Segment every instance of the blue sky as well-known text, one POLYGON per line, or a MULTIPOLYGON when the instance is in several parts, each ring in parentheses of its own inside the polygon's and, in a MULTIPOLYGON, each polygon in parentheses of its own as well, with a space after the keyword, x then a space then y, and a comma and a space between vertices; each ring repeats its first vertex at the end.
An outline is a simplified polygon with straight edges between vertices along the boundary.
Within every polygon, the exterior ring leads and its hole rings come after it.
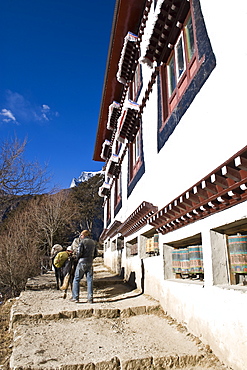
POLYGON ((1 46, 0 69, 0 124, 1 140, 10 139, 15 136, 22 140, 27 137, 28 142, 25 153, 26 159, 30 161, 38 161, 41 165, 48 164, 48 168, 53 177, 51 185, 58 185, 62 188, 68 188, 73 177, 78 177, 82 171, 96 171, 101 170, 103 163, 92 161, 99 113, 112 22, 115 4, 115 0, 96 0, 92 1, 78 0, 0 0, 0 24, 1 46))

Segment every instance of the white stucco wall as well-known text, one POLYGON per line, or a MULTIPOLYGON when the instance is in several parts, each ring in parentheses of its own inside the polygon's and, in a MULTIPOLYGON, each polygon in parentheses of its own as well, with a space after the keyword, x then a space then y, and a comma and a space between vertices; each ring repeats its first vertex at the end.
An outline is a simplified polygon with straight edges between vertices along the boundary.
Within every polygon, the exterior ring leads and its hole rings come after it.
MULTIPOLYGON (((245 114, 246 98, 246 85, 247 45, 245 41, 247 12, 247 0, 238 1, 235 9, 231 0, 200 0, 201 6, 207 30, 216 59, 216 66, 174 131, 158 154, 157 149, 157 88, 155 84, 142 115, 143 142, 145 173, 127 198, 128 168, 128 156, 126 155, 122 164, 122 207, 115 218, 122 222, 144 201, 151 202, 160 209, 184 192, 246 145, 247 127, 245 114)), ((134 271, 137 287, 141 289, 144 285, 145 293, 149 294, 160 301, 165 311, 187 326, 189 330, 211 346, 216 355, 235 370, 245 370, 247 359, 247 318, 246 314, 247 300, 247 287, 229 286, 224 250, 224 236, 213 234, 211 230, 221 226, 247 217, 246 202, 245 202, 160 237, 160 256, 141 259, 137 256, 126 258, 126 249, 121 256, 126 279, 134 271), (163 252, 162 246, 198 234, 202 235, 202 243, 205 273, 204 282, 193 282, 165 279, 163 252)), ((109 247, 105 253, 105 263, 114 270, 117 264, 117 251, 112 252, 109 247)), ((141 101, 150 78, 150 69, 143 65, 143 91, 140 97, 141 101)), ((142 229, 128 239, 143 234, 142 229)), ((112 203, 112 215, 114 211, 112 203)))
POLYGON ((202 233, 203 258, 204 262, 205 277, 204 282, 190 282, 182 280, 166 280, 161 278, 162 272, 162 253, 159 261, 154 261, 160 257, 148 258, 144 266, 153 264, 152 268, 145 269, 145 292, 159 299, 165 311, 180 322, 184 324, 193 334, 197 336, 205 343, 209 344, 218 357, 234 369, 239 370, 244 369, 247 359, 247 321, 245 309, 247 302, 247 288, 243 286, 233 286, 224 283, 215 285, 214 281, 218 279, 217 275, 220 268, 220 262, 214 266, 211 258, 213 249, 218 247, 218 245, 214 245, 210 239, 210 230, 235 221, 247 217, 246 207, 246 203, 242 203, 227 210, 163 236, 161 243, 171 243, 197 234, 202 233))
MULTIPOLYGON (((215 68, 161 151, 157 155, 157 85, 153 90, 142 115, 143 135, 143 145, 145 165, 145 173, 142 179, 136 186, 131 196, 128 200, 128 209, 130 203, 137 206, 144 200, 143 194, 145 194, 146 200, 156 204, 164 205, 195 183, 246 145, 247 126, 245 120, 245 90, 246 80, 245 68, 247 61, 247 45, 241 36, 245 34, 245 28, 247 9, 247 3, 242 0, 238 6, 239 12, 237 38, 235 32, 219 29, 219 25, 232 18, 232 3, 228 1, 201 1, 203 14, 217 64, 215 68), (233 49, 238 51, 236 58, 232 58, 233 49), (212 8, 214 13, 212 17, 212 8)), ((143 91, 139 99, 140 103, 150 77, 150 69, 143 64, 143 91)))

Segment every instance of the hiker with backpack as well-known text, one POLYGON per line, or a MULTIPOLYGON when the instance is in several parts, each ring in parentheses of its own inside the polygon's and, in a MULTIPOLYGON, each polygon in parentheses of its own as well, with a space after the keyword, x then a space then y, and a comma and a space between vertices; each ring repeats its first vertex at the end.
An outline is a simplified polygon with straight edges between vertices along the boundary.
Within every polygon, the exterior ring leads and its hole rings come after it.
POLYGON ((52 265, 53 267, 55 272, 56 282, 56 287, 58 291, 59 289, 59 282, 61 286, 62 285, 64 280, 63 266, 65 265, 68 258, 72 256, 73 252, 71 247, 68 247, 67 250, 63 250, 62 246, 58 244, 56 244, 52 247, 51 254, 52 265))
POLYGON ((72 296, 71 301, 74 302, 79 303, 80 280, 82 279, 85 273, 87 280, 87 303, 93 303, 93 260, 97 255, 97 249, 95 241, 90 238, 90 233, 88 230, 84 230, 80 235, 81 240, 78 247, 77 257, 78 261, 73 282, 72 291, 72 296))
POLYGON ((74 256, 77 256, 78 249, 79 245, 83 238, 83 234, 82 233, 84 232, 81 232, 73 241, 71 245, 73 252, 74 256))
POLYGON ((65 251, 61 251, 57 253, 55 257, 53 262, 54 266, 58 268, 62 268, 64 265, 66 260, 71 256, 72 256, 73 252, 73 251, 70 245, 65 251))

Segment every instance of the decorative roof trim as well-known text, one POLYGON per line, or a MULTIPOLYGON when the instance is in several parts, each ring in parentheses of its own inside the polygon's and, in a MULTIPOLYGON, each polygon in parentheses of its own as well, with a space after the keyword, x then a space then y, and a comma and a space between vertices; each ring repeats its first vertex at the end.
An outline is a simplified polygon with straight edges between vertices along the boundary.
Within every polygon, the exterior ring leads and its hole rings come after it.
POLYGON ((118 231, 120 233, 125 237, 130 235, 142 228, 143 226, 147 224, 148 219, 156 212, 157 212, 158 208, 152 204, 144 201, 141 204, 122 224, 119 228, 118 231))
POLYGON ((113 100, 121 101, 121 96, 126 94, 127 90, 124 92, 125 86, 117 81, 116 76, 122 48, 122 44, 128 30, 131 30, 138 35, 138 42, 141 42, 148 18, 153 0, 125 0, 118 3, 115 9, 109 49, 102 97, 97 131, 93 157, 94 160, 101 161, 100 155, 103 141, 107 138, 110 139, 111 132, 107 131, 106 126, 109 106, 113 100))
POLYGON ((113 102, 109 107, 108 114, 107 129, 110 130, 114 130, 117 126, 117 121, 120 115, 120 103, 113 101, 113 102))
POLYGON ((106 182, 105 181, 101 187, 99 187, 98 194, 100 197, 109 196, 110 192, 110 187, 111 187, 110 183, 106 182))
POLYGON ((131 142, 132 142, 135 137, 135 136, 139 129, 140 125, 139 119, 138 118, 139 106, 140 105, 135 102, 128 100, 125 104, 123 108, 124 108, 121 116, 119 120, 120 120, 120 125, 119 129, 117 133, 116 139, 121 142, 124 143, 126 139, 131 142))
POLYGON ((155 67, 154 71, 152 73, 151 78, 148 84, 148 86, 143 97, 142 102, 140 106, 140 114, 142 114, 143 110, 144 109, 149 98, 150 93, 152 92, 153 86, 156 81, 156 79, 159 73, 159 68, 161 67, 155 67))
POLYGON ((106 176, 111 177, 118 177, 119 173, 121 168, 119 164, 119 156, 116 154, 112 154, 106 166, 106 176))
POLYGON ((121 56, 119 62, 117 76, 117 80, 121 83, 125 85, 127 82, 131 80, 134 72, 134 67, 137 61, 137 53, 138 49, 137 46, 138 36, 132 33, 133 32, 128 32, 124 39, 123 50, 122 48, 121 56))
POLYGON ((106 138, 102 146, 101 158, 105 160, 106 160, 110 157, 112 149, 111 148, 111 142, 108 140, 106 138))
POLYGON ((122 223, 120 221, 116 220, 115 220, 111 226, 107 229, 104 229, 101 235, 100 236, 100 240, 104 241, 105 240, 108 238, 112 238, 113 237, 117 234, 118 234, 118 230, 122 223))
POLYGON ((218 212, 226 209, 247 200, 247 146, 228 160, 182 194, 152 216, 148 221, 149 224, 156 228, 157 231, 164 234, 177 229, 218 212))
POLYGON ((102 232, 99 238, 99 240, 104 241, 106 240, 107 236, 106 237, 108 229, 106 227, 102 232))
POLYGON ((157 5, 156 8, 152 23, 153 23, 153 29, 150 34, 147 38, 148 42, 147 43, 146 50, 141 54, 140 62, 147 64, 151 69, 155 60, 159 64, 162 62, 166 62, 170 54, 172 48, 176 41, 181 29, 181 27, 187 15, 190 8, 189 1, 185 0, 160 0, 157 5))

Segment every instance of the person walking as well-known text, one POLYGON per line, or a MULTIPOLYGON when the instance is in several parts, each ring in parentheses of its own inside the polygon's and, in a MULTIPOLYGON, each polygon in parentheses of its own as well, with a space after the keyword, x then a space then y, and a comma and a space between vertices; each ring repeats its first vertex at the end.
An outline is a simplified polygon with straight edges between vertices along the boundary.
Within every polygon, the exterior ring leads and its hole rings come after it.
POLYGON ((73 282, 72 291, 72 296, 71 301, 74 302, 79 303, 80 282, 85 273, 87 280, 87 303, 93 303, 93 260, 97 255, 97 249, 95 241, 90 238, 90 232, 87 230, 83 230, 80 235, 81 242, 79 243, 77 255, 78 261, 73 282))
POLYGON ((73 241, 71 247, 72 245, 72 248, 74 256, 77 256, 78 250, 79 245, 83 238, 83 236, 82 231, 73 241))

